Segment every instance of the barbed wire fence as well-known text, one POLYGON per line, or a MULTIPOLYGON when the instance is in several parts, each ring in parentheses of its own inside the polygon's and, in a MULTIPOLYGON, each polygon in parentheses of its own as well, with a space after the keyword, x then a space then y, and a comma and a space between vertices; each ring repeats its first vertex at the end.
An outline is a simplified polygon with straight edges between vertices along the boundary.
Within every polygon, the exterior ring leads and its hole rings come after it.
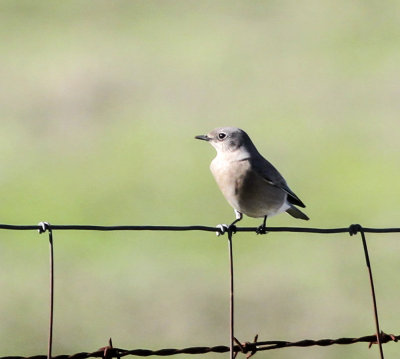
POLYGON ((376 330, 376 334, 353 338, 322 339, 316 340, 306 339, 294 342, 286 341, 259 341, 257 334, 252 342, 241 342, 234 337, 234 285, 233 236, 239 232, 257 232, 257 228, 249 227, 227 228, 228 242, 230 279, 230 347, 222 345, 209 347, 191 347, 180 349, 171 348, 155 350, 143 349, 133 349, 129 350, 113 347, 111 337, 107 345, 93 352, 84 352, 68 355, 52 356, 54 311, 54 249, 53 232, 64 230, 91 231, 200 231, 215 232, 220 235, 226 233, 222 228, 197 225, 191 226, 139 226, 133 225, 111 226, 85 225, 51 225, 47 222, 41 222, 37 225, 18 225, 0 224, 0 230, 15 230, 19 231, 36 230, 40 233, 47 232, 49 237, 50 275, 50 300, 48 346, 47 355, 21 356, 4 356, 0 359, 82 359, 94 357, 102 357, 106 359, 119 358, 130 355, 137 356, 167 356, 181 354, 230 353, 230 359, 235 358, 238 353, 243 353, 248 358, 257 352, 282 348, 293 347, 327 346, 334 345, 346 345, 360 343, 378 344, 380 358, 384 359, 383 344, 391 341, 396 342, 400 339, 400 335, 387 334, 380 330, 376 296, 371 266, 365 233, 400 233, 400 228, 367 228, 355 223, 348 227, 336 228, 275 227, 268 227, 266 232, 288 232, 326 234, 348 233, 352 236, 360 234, 370 283, 373 311, 373 316, 376 330))

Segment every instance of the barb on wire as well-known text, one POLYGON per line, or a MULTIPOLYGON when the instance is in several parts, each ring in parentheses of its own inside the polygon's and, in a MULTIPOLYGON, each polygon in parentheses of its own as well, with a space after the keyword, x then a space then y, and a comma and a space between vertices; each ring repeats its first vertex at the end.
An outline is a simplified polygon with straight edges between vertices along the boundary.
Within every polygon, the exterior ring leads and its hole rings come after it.
POLYGON ((115 357, 118 359, 120 359, 119 350, 114 348, 112 342, 112 338, 109 338, 109 340, 108 345, 99 349, 98 351, 102 351, 103 353, 102 357, 104 358, 102 359, 110 359, 115 357))
MULTIPOLYGON (((236 343, 239 347, 240 352, 244 354, 247 354, 246 357, 248 359, 254 355, 257 351, 257 345, 258 335, 259 334, 255 335, 253 342, 249 342, 241 343, 235 338, 235 341, 236 343)), ((239 352, 234 353, 237 355, 239 352)))
MULTIPOLYGON (((226 353, 230 351, 229 346, 220 345, 209 347, 191 347, 180 349, 171 348, 155 350, 145 349, 133 349, 129 350, 108 346, 93 352, 82 352, 70 355, 65 354, 61 355, 53 356, 53 359, 84 359, 89 358, 104 357, 104 352, 107 348, 107 358, 121 358, 129 355, 145 357, 150 356, 170 356, 180 354, 196 354, 219 353, 226 353)), ((357 343, 372 343, 376 342, 376 334, 372 335, 355 338, 347 338, 311 340, 309 339, 293 342, 276 340, 272 341, 261 341, 253 343, 246 342, 234 346, 234 352, 253 353, 260 351, 271 350, 283 348, 294 347, 328 346, 335 345, 349 345, 357 343)), ((33 356, 10 356, 0 357, 0 359, 47 359, 46 355, 37 355, 33 356)), ((400 339, 400 335, 396 336, 392 334, 381 333, 381 337, 382 343, 392 342, 396 342, 400 339)))

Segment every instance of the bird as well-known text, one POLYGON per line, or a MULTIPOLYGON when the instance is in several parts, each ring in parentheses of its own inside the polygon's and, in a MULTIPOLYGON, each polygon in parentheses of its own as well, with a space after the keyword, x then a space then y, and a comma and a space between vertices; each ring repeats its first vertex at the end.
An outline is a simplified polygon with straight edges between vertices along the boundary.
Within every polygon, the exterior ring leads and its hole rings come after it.
POLYGON ((263 223, 255 230, 259 234, 266 234, 266 218, 285 212, 298 219, 309 220, 308 216, 297 207, 306 208, 305 204, 301 200, 289 187, 285 179, 275 167, 261 155, 246 132, 239 128, 233 127, 221 127, 214 129, 206 135, 199 135, 194 138, 207 141, 216 149, 217 154, 210 164, 210 169, 222 193, 229 204, 233 207, 236 219, 228 226, 219 224, 222 234, 228 229, 236 230, 235 224, 243 219, 243 214, 255 218, 263 218, 263 223))

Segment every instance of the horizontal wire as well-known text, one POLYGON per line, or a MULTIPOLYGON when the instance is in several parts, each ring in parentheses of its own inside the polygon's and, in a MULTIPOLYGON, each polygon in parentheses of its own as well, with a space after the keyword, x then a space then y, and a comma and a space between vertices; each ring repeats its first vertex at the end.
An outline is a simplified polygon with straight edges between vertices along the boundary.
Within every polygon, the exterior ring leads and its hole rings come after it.
MULTIPOLYGON (((201 225, 177 226, 142 225, 118 225, 114 226, 92 225, 61 225, 51 224, 51 230, 68 230, 91 231, 198 231, 221 232, 221 228, 201 225)), ((267 232, 286 232, 309 233, 329 234, 342 233, 348 233, 354 225, 348 227, 334 228, 320 228, 298 227, 266 227, 267 232)), ((0 224, 0 229, 9 230, 40 230, 43 228, 39 225, 20 225, 0 224)), ((361 229, 366 233, 400 233, 400 228, 370 228, 357 225, 359 229, 361 229)), ((235 232, 256 232, 259 227, 237 227, 235 232)))
MULTIPOLYGON (((129 350, 110 347, 105 347, 93 352, 83 352, 70 355, 60 355, 52 356, 52 359, 84 359, 94 357, 101 357, 109 359, 114 358, 118 358, 129 355, 138 356, 168 356, 180 354, 204 354, 212 352, 215 353, 225 353, 230 351, 229 346, 221 346, 203 347, 191 347, 180 349, 171 348, 155 350, 143 349, 135 349, 129 350)), ((348 345, 358 343, 376 343, 377 335, 370 335, 357 338, 347 338, 311 340, 307 339, 294 342, 284 341, 261 341, 253 343, 248 342, 234 346, 234 351, 253 354, 259 351, 272 350, 287 347, 302 347, 340 345, 348 345)), ((26 357, 20 356, 10 356, 0 357, 0 359, 46 359, 47 355, 35 355, 26 357)), ((400 339, 400 335, 395 336, 384 333, 380 333, 382 343, 386 343, 392 341, 396 342, 400 339)))

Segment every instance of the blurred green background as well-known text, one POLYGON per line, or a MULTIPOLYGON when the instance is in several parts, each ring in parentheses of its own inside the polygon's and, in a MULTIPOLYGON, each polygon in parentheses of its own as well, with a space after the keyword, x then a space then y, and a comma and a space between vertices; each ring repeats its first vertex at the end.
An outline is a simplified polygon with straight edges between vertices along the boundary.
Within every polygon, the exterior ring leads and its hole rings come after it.
MULTIPOLYGON (((56 224, 215 225, 233 220, 233 212, 220 193, 207 167, 215 153, 211 147, 192 138, 225 124, 246 129, 259 149, 282 172, 291 187, 307 205, 308 224, 284 214, 270 219, 269 226, 341 227, 356 223, 371 227, 400 226, 399 186, 400 76, 400 3, 395 1, 172 1, 2 1, 0 5, 0 174, 1 192, 0 223, 35 224, 43 220, 56 224)), ((55 232, 56 279, 54 355, 96 350, 112 337, 115 346, 124 348, 157 348, 229 344, 229 293, 227 239, 210 233, 96 232, 55 232)), ((274 233, 263 236, 241 233, 234 237, 236 278, 236 337, 245 342, 258 333, 261 339, 297 340, 374 334, 374 326, 367 274, 360 239, 346 235, 317 235, 274 233)), ((47 234, 0 231, 0 355, 30 355, 46 353, 48 317, 48 249, 47 234)), ((400 292, 396 277, 400 269, 399 235, 368 235, 382 330, 398 334, 400 292)), ((377 346, 369 350, 365 344, 326 348, 286 349, 256 354, 260 358, 377 358, 377 346)), ((399 344, 389 343, 384 348, 388 358, 398 357, 399 344)), ((245 218, 240 225, 257 226, 260 220, 245 218)), ((228 356, 208 354, 208 359, 228 356)))

